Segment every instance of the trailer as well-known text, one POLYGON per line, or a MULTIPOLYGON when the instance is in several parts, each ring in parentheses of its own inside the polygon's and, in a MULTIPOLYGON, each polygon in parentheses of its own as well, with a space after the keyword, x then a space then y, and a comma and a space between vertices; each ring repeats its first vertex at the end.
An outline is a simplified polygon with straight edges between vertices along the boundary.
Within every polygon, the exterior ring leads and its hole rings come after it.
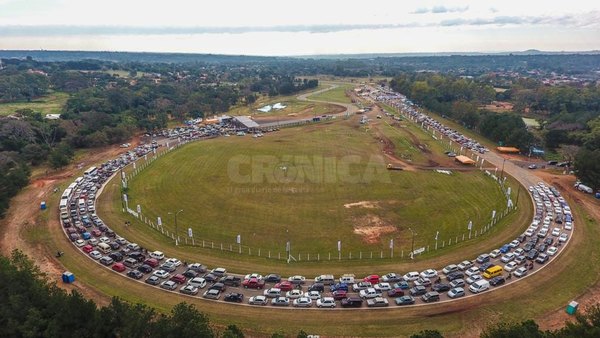
POLYGON ((575 186, 577 189, 583 192, 591 194, 593 193, 593 189, 592 188, 587 186, 580 183, 576 183, 575 186))

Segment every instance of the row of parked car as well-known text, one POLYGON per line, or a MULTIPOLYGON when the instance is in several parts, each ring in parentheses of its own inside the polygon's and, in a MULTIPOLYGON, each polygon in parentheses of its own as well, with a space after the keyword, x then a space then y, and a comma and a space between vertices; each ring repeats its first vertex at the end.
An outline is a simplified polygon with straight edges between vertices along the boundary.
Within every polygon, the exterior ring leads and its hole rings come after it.
POLYGON ((560 245, 568 239, 567 229, 556 222, 555 214, 570 215, 570 209, 556 190, 541 183, 529 189, 536 204, 536 214, 529 229, 516 239, 490 252, 479 255, 476 259, 448 265, 439 271, 433 268, 401 274, 393 272, 382 275, 373 274, 361 278, 348 274, 336 278, 332 275, 322 275, 311 279, 298 275, 283 279, 277 274, 264 275, 257 273, 242 275, 230 274, 225 268, 217 267, 209 270, 204 264, 182 262, 176 258, 167 258, 162 251, 149 251, 117 235, 86 207, 80 208, 78 204, 83 198, 85 205, 93 205, 94 194, 111 174, 151 150, 153 146, 127 153, 126 157, 104 163, 97 172, 82 178, 69 202, 75 205, 76 216, 69 217, 69 222, 64 222, 65 233, 72 234, 71 228, 77 229, 78 221, 89 226, 81 236, 72 240, 82 251, 101 264, 129 277, 163 289, 189 295, 231 302, 246 302, 251 305, 260 305, 333 308, 337 306, 346 307, 385 307, 391 304, 402 305, 435 302, 445 298, 460 298, 470 293, 475 294, 503 285, 513 276, 524 277, 534 268, 534 262, 539 265, 544 264, 559 251, 560 245), (559 229, 558 234, 553 230, 550 236, 541 236, 540 231, 551 226, 559 229))

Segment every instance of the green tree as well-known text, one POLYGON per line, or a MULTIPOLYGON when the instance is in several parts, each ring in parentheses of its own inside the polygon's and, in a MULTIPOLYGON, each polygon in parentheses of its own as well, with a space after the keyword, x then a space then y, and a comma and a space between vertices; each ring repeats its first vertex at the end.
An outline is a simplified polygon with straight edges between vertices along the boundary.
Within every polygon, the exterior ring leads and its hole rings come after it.
POLYGON ((596 190, 600 190, 600 149, 590 150, 584 147, 580 149, 575 158, 575 173, 579 180, 585 184, 596 190))
POLYGON ((439 331, 435 330, 424 330, 410 336, 412 338, 443 338, 443 337, 439 331))
POLYGON ((55 148, 50 152, 49 159, 50 164, 53 169, 61 168, 69 164, 74 155, 73 151, 67 144, 63 143, 55 148))
POLYGON ((520 323, 501 323, 495 326, 488 328, 484 330, 480 337, 483 338, 511 338, 515 337, 524 338, 542 338, 547 336, 545 333, 539 330, 539 326, 532 320, 528 320, 520 323))
POLYGON ((227 326, 226 330, 222 333, 222 338, 244 338, 244 334, 243 333, 236 325, 232 324, 227 326))

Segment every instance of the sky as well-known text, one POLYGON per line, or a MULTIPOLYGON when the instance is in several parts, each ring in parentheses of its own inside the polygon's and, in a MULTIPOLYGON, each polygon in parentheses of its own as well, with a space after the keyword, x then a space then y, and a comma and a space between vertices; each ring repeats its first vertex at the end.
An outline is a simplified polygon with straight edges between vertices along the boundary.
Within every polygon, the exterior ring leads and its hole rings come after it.
POLYGON ((438 52, 501 52, 534 49, 549 51, 577 51, 600 50, 600 1, 582 0, 559 1, 509 0, 401 0, 340 1, 310 0, 294 1, 276 0, 160 0, 0 0, 0 49, 21 49, 171 52, 260 55, 290 55, 438 52))

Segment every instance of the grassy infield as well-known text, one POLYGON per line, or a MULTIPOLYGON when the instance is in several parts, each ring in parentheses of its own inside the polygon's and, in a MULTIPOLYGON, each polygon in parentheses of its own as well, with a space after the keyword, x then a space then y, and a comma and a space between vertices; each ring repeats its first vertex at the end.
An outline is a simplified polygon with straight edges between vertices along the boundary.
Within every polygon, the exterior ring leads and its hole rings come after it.
MULTIPOLYGON (((303 329, 310 333, 327 335, 386 336, 406 335, 424 329, 437 329, 448 335, 461 335, 476 332, 490 323, 500 321, 518 321, 562 308, 571 300, 597 282, 600 270, 598 248, 600 244, 600 232, 594 221, 588 218, 578 206, 571 201, 576 213, 576 233, 571 244, 552 266, 519 283, 518 287, 504 288, 481 297, 469 298, 447 304, 437 304, 431 306, 390 310, 351 312, 296 311, 292 313, 284 310, 267 308, 255 309, 174 296, 163 292, 157 292, 131 280, 123 278, 97 266, 90 266, 90 261, 66 243, 64 235, 59 229, 44 227, 29 227, 24 229, 33 244, 43 243, 51 253, 59 248, 67 253, 61 259, 65 266, 88 285, 103 293, 120 297, 135 302, 142 302, 167 312, 172 305, 184 300, 197 304, 200 309, 208 314, 216 325, 237 324, 260 335, 277 331, 292 335, 303 329)), ((462 250, 442 250, 437 252, 435 261, 421 257, 414 262, 383 262, 377 267, 382 271, 398 271, 419 270, 432 266, 439 267, 463 257, 486 251, 511 238, 523 230, 518 226, 494 229, 493 236, 485 236, 475 244, 465 243, 462 250)), ((269 261, 249 259, 228 265, 232 270, 249 271, 256 265, 264 269, 272 266, 283 274, 291 274, 301 269, 309 276, 325 270, 338 273, 346 271, 345 264, 329 264, 323 269, 313 263, 297 263, 290 267, 269 261)), ((228 264, 238 255, 230 254, 204 256, 215 252, 175 248, 172 244, 163 248, 168 254, 189 260, 199 257, 209 265, 228 264)), ((140 231, 136 225, 129 229, 116 225, 116 230, 144 245, 163 240, 161 236, 149 231, 140 231)), ((358 273, 368 273, 374 270, 368 265, 358 264, 351 269, 358 273)), ((107 211, 105 218, 122 217, 120 213, 107 211)), ((104 197, 110 195, 115 186, 110 183, 104 197)), ((527 214, 514 224, 522 224, 531 214, 527 214)), ((50 201, 50 210, 54 210, 56 201, 50 201)), ((39 219, 45 224, 49 213, 39 219)), ((513 222, 518 216, 514 216, 506 221, 513 222)), ((523 207, 528 203, 522 198, 523 207)))
POLYGON ((36 112, 41 112, 43 115, 61 113, 64 106, 68 98, 68 93, 54 92, 53 93, 30 102, 4 103, 0 103, 0 116, 13 114, 16 110, 29 108, 36 112))

